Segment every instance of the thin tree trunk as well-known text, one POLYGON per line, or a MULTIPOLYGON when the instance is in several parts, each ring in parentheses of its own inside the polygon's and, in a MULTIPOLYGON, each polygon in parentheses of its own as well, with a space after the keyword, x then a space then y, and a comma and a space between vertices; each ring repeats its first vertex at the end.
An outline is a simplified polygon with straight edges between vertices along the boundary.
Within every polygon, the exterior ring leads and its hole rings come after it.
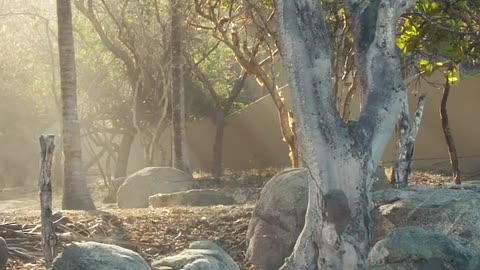
MULTIPOLYGON (((89 154, 94 156, 89 160, 85 166, 85 170, 87 171, 92 167, 95 165, 98 165, 99 161, 107 151, 106 147, 104 145, 104 147, 101 151, 96 154, 94 154, 91 150, 89 154)), ((89 140, 88 138, 85 140, 89 140)))
POLYGON ((225 114, 222 108, 217 108, 215 123, 216 131, 215 135, 215 139, 213 147, 213 167, 212 171, 214 177, 222 177, 224 169, 223 166, 223 143, 225 124, 225 114))
POLYGON ((57 0, 58 34, 58 41, 60 64, 61 90, 61 94, 63 117, 63 139, 64 155, 65 159, 64 164, 64 180, 63 199, 62 204, 64 209, 70 209, 87 210, 96 209, 87 187, 87 182, 82 162, 80 134, 80 128, 77 111, 76 80, 75 59, 75 55, 73 34, 71 0, 57 0))
POLYGON ((163 109, 156 126, 155 129, 152 134, 151 142, 147 145, 146 151, 146 159, 149 167, 150 166, 154 166, 155 162, 155 151, 158 146, 158 143, 161 136, 167 127, 167 122, 166 124, 165 119, 167 115, 167 111, 169 104, 166 92, 164 92, 164 95, 162 99, 161 104, 163 104, 162 109, 163 109))
POLYGON ((222 102, 219 97, 212 84, 207 77, 195 64, 191 64, 192 70, 208 91, 215 104, 215 123, 216 129, 214 145, 213 144, 212 175, 215 177, 219 177, 223 175, 223 143, 225 123, 225 119, 231 110, 234 103, 243 88, 246 79, 249 74, 247 70, 243 71, 241 76, 236 79, 226 101, 222 102))
POLYGON ((447 103, 450 91, 451 86, 447 75, 440 106, 440 113, 442 126, 444 135, 447 145, 449 156, 449 160, 452 167, 452 174, 454 183, 460 185, 461 183, 461 175, 459 167, 459 163, 456 149, 452 133, 450 127, 448 117, 447 107, 447 103))
POLYGON ((112 172, 111 167, 112 159, 112 155, 111 155, 107 153, 106 159, 105 162, 105 174, 106 178, 104 183, 106 188, 107 187, 110 186, 112 182, 112 172))
POLYGON ((260 68, 256 68, 254 73, 258 80, 262 82, 272 98, 275 105, 276 106, 280 124, 281 133, 283 137, 283 141, 288 145, 289 149, 289 154, 290 164, 292 168, 297 168, 301 166, 300 157, 297 141, 295 126, 295 120, 293 112, 288 110, 284 102, 272 80, 267 77, 265 73, 262 72, 260 68))
POLYGON ((108 186, 109 182, 108 184, 107 176, 99 159, 100 157, 97 158, 95 154, 94 148, 91 142, 92 141, 96 142, 94 141, 96 140, 91 137, 94 137, 90 134, 89 133, 85 141, 87 146, 87 150, 89 151, 91 156, 94 156, 93 160, 97 167, 104 181, 105 186, 108 186))
POLYGON ((297 140, 295 132, 295 121, 293 113, 287 109, 283 102, 277 106, 278 113, 283 140, 286 142, 289 148, 289 154, 290 164, 292 168, 296 168, 300 167, 300 162, 299 151, 297 143, 297 140))
POLYGON ((144 143, 143 144, 144 157, 145 161, 145 166, 148 167, 152 167, 154 162, 153 161, 153 157, 154 151, 151 151, 152 147, 153 149, 152 142, 150 139, 145 139, 144 143))
POLYGON ((114 179, 127 176, 127 172, 130 153, 132 144, 135 138, 135 134, 136 133, 127 131, 123 136, 120 143, 117 161, 115 165, 114 179))
POLYGON ((183 9, 182 0, 170 0, 171 10, 171 84, 172 98, 171 96, 172 112, 172 136, 173 140, 172 149, 172 159, 173 167, 183 171, 187 173, 191 173, 188 158, 186 127, 185 97, 184 84, 184 76, 183 67, 184 63, 183 56, 183 31, 182 27, 183 19, 182 13, 183 9))
POLYGON ((396 128, 397 134, 397 155, 392 172, 391 179, 392 186, 395 188, 402 188, 408 186, 408 179, 413 167, 413 161, 415 144, 420 125, 422 118, 426 100, 426 95, 421 95, 418 100, 418 103, 413 124, 410 126, 408 103, 406 98, 399 121, 396 128))
POLYGON ((53 210, 52 201, 52 188, 51 171, 54 153, 54 135, 40 135, 41 157, 41 166, 38 184, 40 191, 41 216, 42 232, 42 246, 44 254, 46 267, 47 269, 51 268, 53 260, 57 254, 57 239, 53 224, 52 214, 53 210))

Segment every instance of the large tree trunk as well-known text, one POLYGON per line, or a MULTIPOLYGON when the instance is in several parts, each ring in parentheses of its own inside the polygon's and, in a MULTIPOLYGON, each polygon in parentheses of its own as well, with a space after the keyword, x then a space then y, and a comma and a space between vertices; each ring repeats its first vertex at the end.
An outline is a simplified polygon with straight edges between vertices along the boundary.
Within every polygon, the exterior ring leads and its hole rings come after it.
POLYGON ((213 168, 212 172, 214 177, 219 177, 223 175, 223 143, 225 123, 225 114, 222 108, 217 108, 215 123, 216 132, 215 133, 215 139, 213 147, 213 168))
POLYGON ((182 0, 170 0, 171 10, 171 75, 172 95, 171 99, 172 107, 172 136, 173 140, 172 149, 172 162, 174 167, 187 173, 191 173, 188 158, 187 140, 186 131, 185 93, 184 88, 184 78, 183 67, 184 63, 183 54, 183 32, 182 28, 183 18, 182 13, 183 9, 182 0))
POLYGON ((447 103, 450 91, 450 83, 447 74, 446 82, 444 88, 440 106, 440 113, 442 126, 445 139, 447 144, 449 156, 449 160, 452 167, 452 172, 453 180, 455 184, 461 184, 461 176, 459 167, 459 163, 456 149, 452 133, 450 127, 448 117, 447 107, 447 103))
POLYGON ((114 178, 125 177, 127 176, 128 163, 132 144, 135 138, 135 132, 129 132, 127 131, 123 136, 120 143, 117 161, 115 165, 115 167, 114 178))
MULTIPOLYGON (((372 180, 372 171, 366 157, 360 157, 355 153, 345 152, 346 149, 337 149, 328 147, 325 152, 315 154, 315 157, 309 155, 308 159, 317 161, 317 166, 307 167, 311 176, 309 184, 309 201, 303 230, 297 241, 292 256, 288 258, 282 270, 306 269, 310 270, 325 269, 343 270, 348 269, 366 269, 366 264, 370 235, 370 213, 373 206, 368 195, 368 187, 372 180)), ((310 151, 304 150, 303 155, 310 151)), ((338 148, 345 148, 345 144, 338 148)))
POLYGON ((399 121, 396 126, 397 138, 397 156, 393 168, 391 178, 391 183, 394 188, 402 188, 407 186, 409 176, 412 170, 414 153, 415 144, 423 114, 426 99, 426 95, 419 96, 419 98, 414 120, 412 125, 410 125, 408 104, 408 100, 406 99, 399 121))
POLYGON ((63 209, 70 209, 87 210, 96 209, 88 190, 86 177, 82 163, 80 132, 80 126, 77 111, 76 79, 74 41, 73 36, 71 2, 70 0, 57 0, 58 32, 58 42, 60 62, 61 88, 61 94, 63 117, 63 145, 65 161, 64 162, 64 172, 63 209))
POLYGON ((302 159, 311 176, 309 183, 309 200, 304 228, 296 244, 293 252, 281 269, 323 270, 366 269, 371 231, 371 219, 370 215, 373 205, 370 192, 373 182, 373 174, 379 163, 400 114, 406 94, 406 89, 401 72, 400 58, 396 44, 396 24, 402 13, 414 4, 415 0, 395 1, 386 0, 374 1, 365 1, 345 0, 346 8, 352 23, 352 29, 355 39, 355 59, 360 87, 366 93, 364 107, 357 122, 345 123, 337 110, 331 80, 332 76, 331 47, 321 2, 316 0, 277 0, 276 4, 282 48, 282 53, 289 75, 289 84, 292 89, 292 102, 296 118, 296 124, 302 159))

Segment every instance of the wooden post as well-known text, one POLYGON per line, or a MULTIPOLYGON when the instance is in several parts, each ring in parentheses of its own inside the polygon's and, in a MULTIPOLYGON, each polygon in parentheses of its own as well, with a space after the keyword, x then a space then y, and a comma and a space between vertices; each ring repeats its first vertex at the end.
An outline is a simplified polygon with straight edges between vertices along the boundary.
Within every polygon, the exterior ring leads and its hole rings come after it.
POLYGON ((42 243, 45 259, 46 268, 50 270, 53 260, 57 254, 57 237, 54 229, 52 215, 52 188, 51 173, 54 150, 55 146, 54 143, 55 135, 40 135, 41 158, 39 183, 41 210, 42 239, 42 243))
POLYGON ((8 247, 5 240, 1 237, 0 238, 0 270, 5 270, 6 268, 7 263, 9 255, 8 248, 8 247))

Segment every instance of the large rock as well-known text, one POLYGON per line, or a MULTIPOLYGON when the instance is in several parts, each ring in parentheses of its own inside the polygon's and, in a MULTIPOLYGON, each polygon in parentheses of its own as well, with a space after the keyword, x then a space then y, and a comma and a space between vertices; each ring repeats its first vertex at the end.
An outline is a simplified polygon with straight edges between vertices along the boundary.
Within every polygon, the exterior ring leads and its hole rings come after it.
MULTIPOLYGON (((480 254, 480 203, 480 186, 470 185, 465 190, 421 187, 412 187, 400 190, 394 189, 383 189, 388 186, 388 180, 382 176, 382 170, 377 170, 377 182, 385 182, 374 187, 373 198, 378 208, 374 213, 373 244, 382 239, 395 228, 409 226, 416 226, 426 229, 443 233, 475 253, 480 254)), ((269 181, 262 191, 252 216, 247 233, 248 241, 247 255, 253 264, 263 270, 277 270, 284 260, 292 251, 297 238, 302 229, 307 205, 308 190, 307 186, 308 176, 304 169, 293 169, 278 174, 269 181)))
POLYGON ((384 239, 376 243, 370 252, 368 260, 370 270, 449 270, 472 269, 472 254, 464 247, 460 244, 442 234, 426 230, 416 227, 404 227, 393 231, 384 239))
POLYGON ((150 270, 150 268, 143 258, 136 253, 132 251, 118 246, 98 243, 94 242, 87 242, 83 243, 75 243, 67 246, 61 254, 54 259, 53 266, 53 270, 135 270, 150 270))
POLYGON ((160 270, 241 270, 238 266, 228 254, 221 248, 217 245, 209 241, 198 241, 190 244, 189 248, 176 255, 163 258, 153 263, 152 264, 153 269, 160 270))
POLYGON ((5 241, 1 236, 0 239, 0 270, 5 270, 9 255, 7 245, 5 241))
POLYGON ((441 233, 458 242, 473 252, 479 254, 480 250, 480 191, 479 186, 470 186, 469 189, 436 188, 432 187, 410 187, 403 189, 391 189, 375 192, 373 198, 377 206, 380 218, 374 226, 382 232, 374 232, 374 238, 380 239, 385 237, 384 233, 387 233, 394 228, 410 226, 414 226, 441 233), (391 229, 385 229, 386 226, 391 229))
POLYGON ((260 194, 261 188, 222 188, 220 189, 196 189, 166 194, 157 194, 149 197, 149 205, 156 208, 162 207, 183 206, 200 206, 223 205, 254 203, 260 194))
POLYGON ((188 190, 193 183, 191 176, 177 169, 166 167, 147 167, 129 176, 120 187, 117 193, 117 203, 120 208, 144 208, 148 207, 148 200, 149 196, 160 193, 169 193, 188 190))
POLYGON ((247 255, 252 264, 263 270, 276 270, 283 264, 284 258, 288 256, 292 252, 294 244, 304 225, 304 218, 308 201, 308 175, 306 170, 302 169, 292 169, 280 173, 276 175, 266 184, 261 193, 251 218, 247 234, 248 244, 247 255))

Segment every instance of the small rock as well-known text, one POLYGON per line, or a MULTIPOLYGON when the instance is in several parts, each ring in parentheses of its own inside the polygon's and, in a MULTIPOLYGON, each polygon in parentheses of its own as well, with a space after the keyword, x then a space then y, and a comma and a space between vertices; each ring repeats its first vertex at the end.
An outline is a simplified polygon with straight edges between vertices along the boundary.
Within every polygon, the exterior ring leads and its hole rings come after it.
POLYGON ((7 245, 5 241, 1 236, 0 238, 0 270, 5 270, 8 259, 9 253, 8 255, 8 250, 7 245))
POLYGON ((384 239, 378 242, 372 249, 369 255, 368 262, 371 270, 445 270, 469 269, 473 256, 467 249, 460 244, 439 233, 429 231, 416 227, 404 227, 393 231, 384 239))
POLYGON ((293 250, 294 245, 304 225, 304 221, 308 200, 308 174, 306 170, 302 169, 290 169, 277 174, 266 184, 261 193, 251 218, 247 233, 248 246, 247 251, 247 256, 252 264, 262 270, 277 270, 283 263, 285 258, 290 255, 293 250))
POLYGON ((196 189, 165 194, 157 194, 149 197, 149 204, 154 208, 178 206, 203 206, 222 205, 245 204, 249 202, 255 202, 261 190, 260 188, 222 188, 220 189, 196 189))
POLYGON ((176 255, 163 258, 152 263, 153 269, 158 270, 241 270, 233 260, 222 248, 210 241, 197 241, 190 244, 189 248, 176 255))
POLYGON ((118 246, 92 242, 86 242, 82 243, 75 243, 67 246, 61 254, 54 259, 53 266, 53 270, 136 270, 150 270, 150 268, 143 258, 135 252, 118 246))

